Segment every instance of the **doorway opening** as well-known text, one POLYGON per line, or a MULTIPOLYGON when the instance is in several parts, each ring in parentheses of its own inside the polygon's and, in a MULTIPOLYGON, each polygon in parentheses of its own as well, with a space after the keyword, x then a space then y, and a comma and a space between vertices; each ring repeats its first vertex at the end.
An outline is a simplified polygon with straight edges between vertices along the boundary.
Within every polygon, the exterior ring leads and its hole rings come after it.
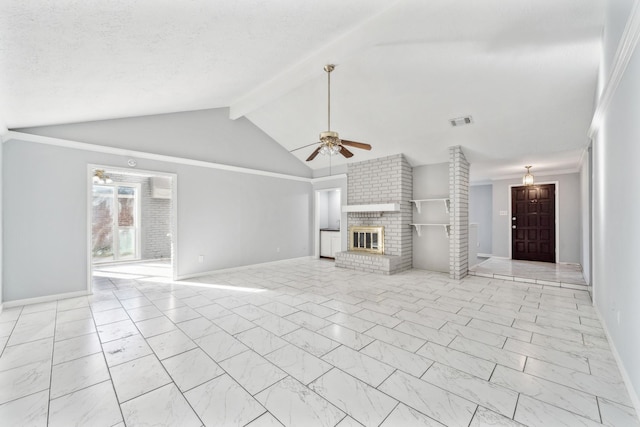
POLYGON ((141 212, 141 183, 111 182, 97 182, 92 184, 92 259, 94 264, 123 261, 133 261, 140 260, 141 256, 140 248, 141 244, 140 216, 141 212))
POLYGON ((342 251, 341 222, 341 189, 332 188, 334 189, 316 190, 316 240, 316 257, 334 260, 336 253, 342 251))
POLYGON ((176 264, 176 179, 176 175, 158 172, 124 169, 106 166, 89 165, 88 170, 89 275, 89 284, 104 278, 131 279, 156 278, 160 280, 175 279, 177 273, 176 264))

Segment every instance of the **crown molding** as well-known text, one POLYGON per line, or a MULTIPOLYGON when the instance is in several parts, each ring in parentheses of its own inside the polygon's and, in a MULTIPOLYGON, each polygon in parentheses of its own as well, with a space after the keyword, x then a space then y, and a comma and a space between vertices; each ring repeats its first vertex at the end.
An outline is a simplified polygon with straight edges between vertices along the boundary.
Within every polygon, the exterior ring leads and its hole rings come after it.
POLYGON ((13 131, 8 131, 1 139, 3 144, 11 140, 30 142, 61 147, 123 156, 140 158, 159 161, 170 163, 187 165, 247 174, 304 182, 312 184, 339 179, 346 179, 347 175, 343 174, 314 178, 310 178, 265 171, 191 159, 131 150, 119 148, 86 143, 13 131))
MULTIPOLYGON (((533 171, 534 178, 561 175, 579 173, 580 169, 578 168, 573 168, 569 169, 553 170, 548 171, 538 172, 533 171)), ((513 180, 517 179, 522 180, 524 173, 518 174, 501 176, 490 179, 488 183, 491 183, 497 181, 509 180, 513 180)), ((481 185, 479 184, 474 184, 475 185, 481 185)), ((478 182, 483 182, 482 180, 478 182)))
POLYGON ((615 54, 611 71, 606 82, 602 93, 597 103, 596 107, 588 133, 589 138, 593 138, 601 128, 604 117, 623 78, 627 67, 638 43, 640 39, 640 0, 635 0, 629 17, 619 43, 615 54))
POLYGON ((316 178, 312 178, 312 183, 317 183, 321 182, 330 181, 341 179, 347 179, 347 174, 345 173, 341 173, 343 174, 339 174, 326 176, 316 178))

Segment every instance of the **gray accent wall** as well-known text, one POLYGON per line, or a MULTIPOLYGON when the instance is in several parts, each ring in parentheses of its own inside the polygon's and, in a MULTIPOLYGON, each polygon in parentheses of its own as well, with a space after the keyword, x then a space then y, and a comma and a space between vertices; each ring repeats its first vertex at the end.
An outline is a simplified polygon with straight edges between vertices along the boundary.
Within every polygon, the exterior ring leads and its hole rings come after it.
MULTIPOLYGON (((444 272, 449 273, 449 240, 443 227, 423 227, 420 238, 412 226, 413 240, 413 268, 444 272)), ((413 167, 413 199, 445 198, 449 197, 449 163, 444 163, 413 167)), ((413 223, 449 223, 450 219, 443 202, 436 202, 423 203, 420 215, 412 203, 413 223)))
MULTIPOLYGON (((4 302, 86 290, 88 271, 88 229, 87 225, 88 163, 126 168, 127 157, 15 140, 4 144, 4 221, 5 225, 4 248, 4 302)), ((310 255, 312 190, 311 183, 138 158, 137 169, 177 174, 178 244, 178 276, 184 276, 227 268, 305 256, 310 255), (204 256, 204 263, 198 263, 199 254, 204 256)))
POLYGON ((470 187, 469 202, 469 222, 478 224, 477 229, 478 244, 477 253, 486 254, 492 254, 492 244, 493 234, 492 236, 493 223, 492 219, 493 215, 493 188, 491 184, 486 185, 473 185, 470 187))
MULTIPOLYGON (((618 361, 636 410, 640 414, 640 341, 638 329, 640 322, 640 224, 639 220, 640 202, 635 176, 640 154, 640 48, 637 45, 604 113, 602 124, 593 141, 593 278, 593 299, 608 336, 608 340, 618 361)), ((603 47, 604 71, 612 70, 612 62, 633 1, 627 0, 607 1, 607 6, 603 47)), ((600 89, 604 87, 605 82, 602 78, 600 89)), ((608 73, 603 73, 603 77, 608 77, 608 73)))
POLYGON ((304 164, 247 119, 229 120, 228 108, 204 110, 71 124, 18 129, 16 131, 93 144, 198 160, 299 176, 312 177, 311 169, 304 164))
MULTIPOLYGON (((581 205, 580 196, 581 192, 580 185, 580 178, 578 173, 566 174, 535 177, 536 183, 557 183, 558 201, 556 208, 559 220, 556 229, 559 239, 556 249, 559 253, 559 262, 580 263, 581 258, 580 241, 581 205)), ((511 243, 510 236, 511 225, 510 186, 522 186, 522 179, 493 181, 493 236, 492 240, 493 246, 492 255, 499 257, 510 257, 510 247, 511 243), (500 215, 500 211, 506 211, 508 215, 500 215)))

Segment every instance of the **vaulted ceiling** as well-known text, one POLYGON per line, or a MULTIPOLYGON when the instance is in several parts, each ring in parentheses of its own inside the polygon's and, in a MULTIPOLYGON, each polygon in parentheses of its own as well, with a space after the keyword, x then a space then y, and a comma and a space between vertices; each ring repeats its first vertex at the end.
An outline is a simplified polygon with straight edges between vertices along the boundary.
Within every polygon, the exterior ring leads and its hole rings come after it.
MULTIPOLYGON (((603 0, 348 0, 217 1, 103 0, 6 0, 0 8, 0 119, 9 129, 222 107, 229 107, 231 119, 245 116, 288 150, 317 141, 319 132, 327 130, 326 77, 322 65, 332 63, 338 65, 332 75, 332 128, 344 138, 373 144, 371 152, 354 149, 353 162, 403 152, 414 166, 447 161, 447 147, 461 144, 472 165, 473 179, 478 180, 522 174, 524 164, 532 164, 534 172, 577 170, 595 103, 604 8, 603 0), (473 124, 452 128, 449 118, 472 115, 473 124)), ((319 156, 308 165, 316 170, 348 161, 339 156, 319 156)), ((314 146, 293 152, 303 163, 314 146)))

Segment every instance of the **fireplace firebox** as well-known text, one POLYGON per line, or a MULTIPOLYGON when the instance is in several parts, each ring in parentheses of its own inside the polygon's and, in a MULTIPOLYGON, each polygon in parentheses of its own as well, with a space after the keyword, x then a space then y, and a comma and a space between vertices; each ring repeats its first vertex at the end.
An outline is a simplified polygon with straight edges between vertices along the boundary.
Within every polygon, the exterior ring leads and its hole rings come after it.
POLYGON ((349 251, 358 251, 376 254, 384 254, 384 226, 351 226, 349 229, 349 251))

